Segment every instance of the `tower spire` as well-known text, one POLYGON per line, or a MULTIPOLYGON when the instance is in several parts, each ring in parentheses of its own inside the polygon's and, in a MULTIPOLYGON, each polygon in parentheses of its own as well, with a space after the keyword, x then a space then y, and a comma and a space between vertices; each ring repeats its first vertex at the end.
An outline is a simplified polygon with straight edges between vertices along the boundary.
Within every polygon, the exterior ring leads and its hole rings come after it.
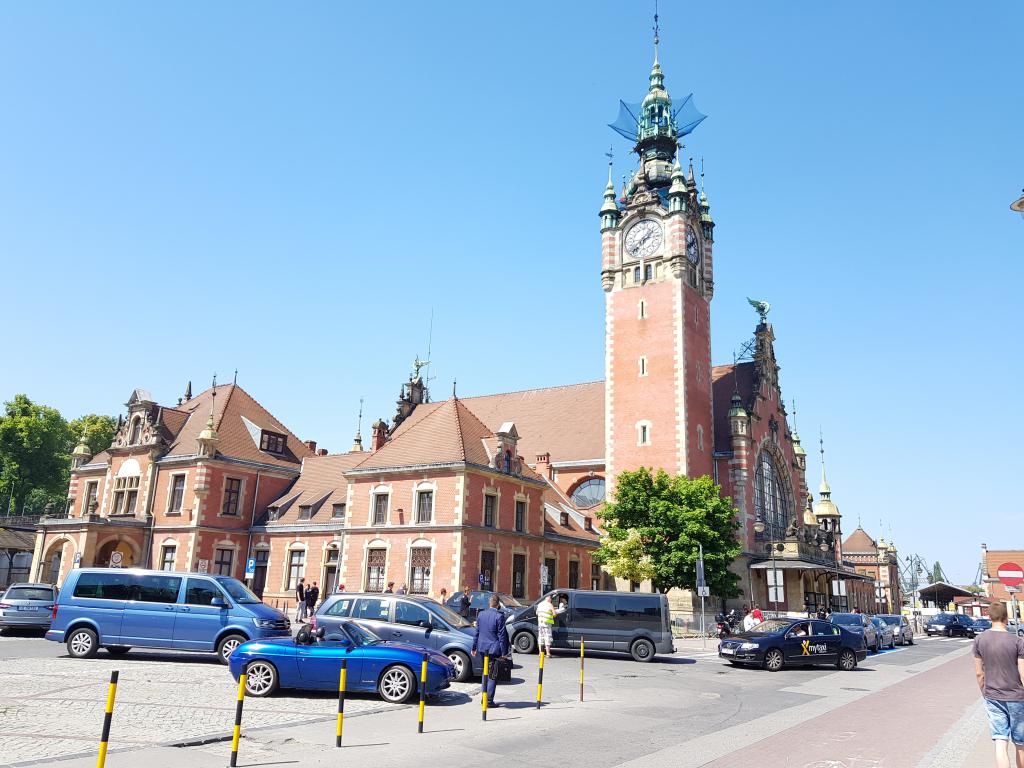
POLYGON ((819 426, 819 439, 821 462, 821 483, 819 489, 820 494, 824 499, 828 499, 830 496, 830 487, 827 481, 826 472, 825 455, 823 443, 823 434, 819 426))
POLYGON ((654 24, 653 29, 654 35, 653 39, 654 47, 654 64, 657 68, 659 65, 659 53, 658 49, 660 40, 659 35, 659 25, 658 0, 655 0, 654 5, 654 24))
POLYGON ((357 430, 354 439, 351 451, 354 452, 362 452, 363 448, 361 434, 361 421, 363 409, 363 398, 360 398, 357 426, 357 430))

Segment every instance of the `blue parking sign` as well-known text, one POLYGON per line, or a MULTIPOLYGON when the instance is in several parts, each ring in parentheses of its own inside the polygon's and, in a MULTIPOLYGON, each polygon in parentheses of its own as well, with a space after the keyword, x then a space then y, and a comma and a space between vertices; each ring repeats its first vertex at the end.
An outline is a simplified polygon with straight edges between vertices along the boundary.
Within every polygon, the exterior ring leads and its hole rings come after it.
POLYGON ((245 578, 251 578, 255 576, 255 572, 256 562, 255 558, 248 558, 246 562, 245 578))
POLYGON ((481 572, 478 577, 478 581, 482 586, 485 582, 485 577, 484 573, 481 572))

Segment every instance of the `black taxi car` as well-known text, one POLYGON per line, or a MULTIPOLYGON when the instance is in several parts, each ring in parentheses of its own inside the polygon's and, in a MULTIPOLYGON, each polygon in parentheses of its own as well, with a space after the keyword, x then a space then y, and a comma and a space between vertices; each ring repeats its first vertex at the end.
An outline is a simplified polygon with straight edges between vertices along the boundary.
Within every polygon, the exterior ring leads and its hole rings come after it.
POLYGON ((847 671, 852 670, 866 658, 867 651, 863 635, 826 621, 802 619, 771 619, 757 625, 747 632, 741 632, 720 642, 718 656, 733 664, 762 666, 771 671, 780 671, 783 667, 817 664, 830 664, 847 671))

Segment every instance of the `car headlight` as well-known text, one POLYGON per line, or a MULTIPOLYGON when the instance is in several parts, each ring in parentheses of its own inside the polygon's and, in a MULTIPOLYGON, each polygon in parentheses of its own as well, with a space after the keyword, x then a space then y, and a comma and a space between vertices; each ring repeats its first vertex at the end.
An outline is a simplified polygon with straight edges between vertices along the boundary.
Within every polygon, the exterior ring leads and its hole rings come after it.
POLYGON ((274 628, 277 620, 271 619, 252 618, 252 620, 255 625, 260 628, 274 628))
POLYGON ((758 644, 750 642, 745 642, 740 645, 740 650, 746 651, 755 650, 758 648, 758 644))

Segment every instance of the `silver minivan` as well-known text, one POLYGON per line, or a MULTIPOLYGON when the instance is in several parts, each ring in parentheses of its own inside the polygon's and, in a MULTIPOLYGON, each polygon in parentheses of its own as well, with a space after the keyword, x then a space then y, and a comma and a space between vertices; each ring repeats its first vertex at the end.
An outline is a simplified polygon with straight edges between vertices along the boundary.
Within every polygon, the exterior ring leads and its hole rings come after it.
POLYGON ((336 593, 327 598, 312 617, 311 624, 314 628, 325 627, 328 633, 344 620, 353 620, 365 626, 386 641, 413 643, 444 653, 455 664, 458 682, 468 680, 472 675, 482 673, 482 655, 473 657, 471 653, 475 634, 474 625, 447 607, 425 596, 384 593, 336 593))

